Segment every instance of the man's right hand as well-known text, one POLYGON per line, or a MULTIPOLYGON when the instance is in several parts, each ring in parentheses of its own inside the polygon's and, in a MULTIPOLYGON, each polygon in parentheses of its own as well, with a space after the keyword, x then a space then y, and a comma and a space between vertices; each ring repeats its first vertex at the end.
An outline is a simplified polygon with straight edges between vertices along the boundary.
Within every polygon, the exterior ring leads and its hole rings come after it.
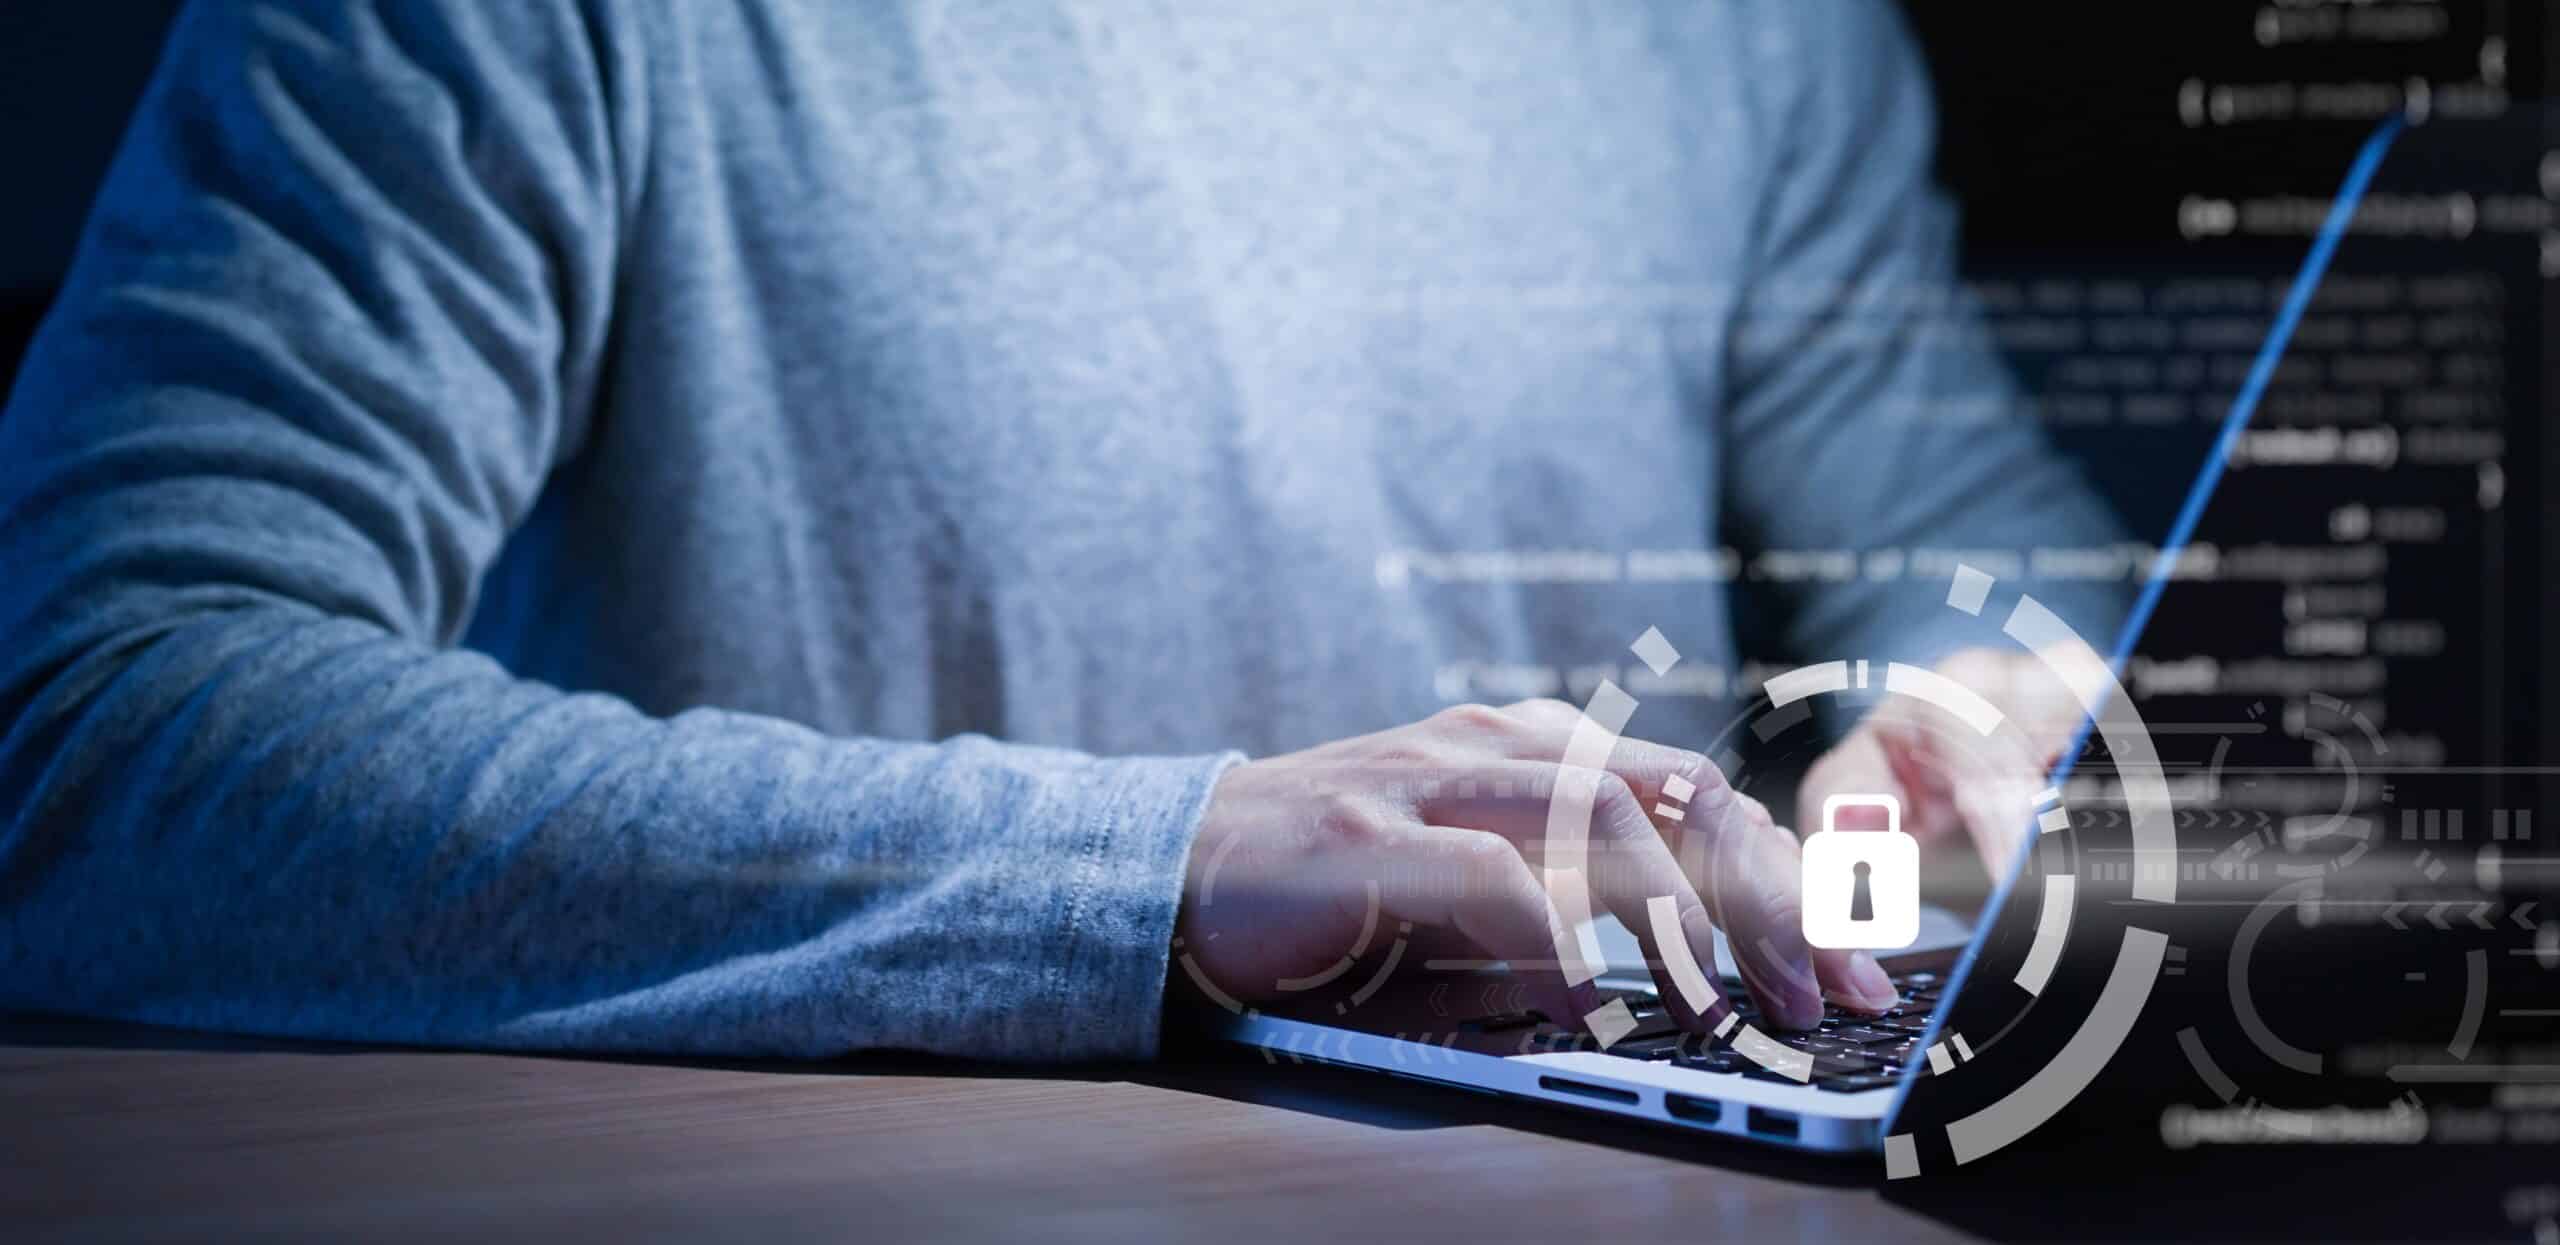
MULTIPOLYGON (((1460 705, 1419 723, 1237 766, 1218 781, 1189 861, 1178 931, 1200 971, 1229 995, 1264 1001, 1282 993, 1280 982, 1321 974, 1349 951, 1367 917, 1372 882, 1385 917, 1450 934, 1490 959, 1509 960, 1541 1010, 1561 1023, 1574 1024, 1599 1002, 1589 983, 1568 989, 1558 964, 1559 914, 1535 864, 1545 834, 1549 797, 1565 773, 1560 761, 1581 711, 1559 700, 1533 700, 1502 708, 1460 705)), ((1798 841, 1700 754, 1621 737, 1600 774, 1576 774, 1596 788, 1588 837, 1589 893, 1637 935, 1649 964, 1662 964, 1646 904, 1653 896, 1673 896, 1690 954, 1712 975, 1714 927, 1726 928, 1747 985, 1772 1024, 1802 1028, 1820 1019, 1824 997, 1852 1009, 1881 1010, 1896 1001, 1890 981, 1867 952, 1811 952, 1801 934, 1798 841), (1657 825, 1642 799, 1676 774, 1695 786, 1683 821, 1657 825)), ((1659 966, 1663 998, 1681 1023, 1704 1032, 1721 1008, 1695 1015, 1659 966)))

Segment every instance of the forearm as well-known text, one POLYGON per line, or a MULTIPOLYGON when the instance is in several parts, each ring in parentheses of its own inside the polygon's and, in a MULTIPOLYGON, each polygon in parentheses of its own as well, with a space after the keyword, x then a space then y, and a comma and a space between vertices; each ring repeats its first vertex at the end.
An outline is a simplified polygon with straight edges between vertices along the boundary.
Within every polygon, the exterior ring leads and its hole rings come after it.
POLYGON ((0 997, 13 1005, 225 1030, 438 1044, 818 1056, 864 1047, 918 1047, 996 1057, 1130 1056, 1151 1052, 1183 860, 1219 758, 1110 761, 966 738, 931 746, 830 738, 772 719, 706 710, 655 721, 608 697, 569 694, 513 679, 484 658, 405 643, 367 624, 281 606, 219 611, 91 647, 22 699, 0 752, 7 818, 0 855, 0 997))
POLYGON ((193 6, 175 28, 53 314, 28 353, 0 435, 0 1004, 275 1034, 450 1044, 813 1055, 879 1045, 1040 1058, 1141 1054, 1152 1047, 1183 858, 1220 759, 1114 761, 967 739, 929 745, 826 737, 778 720, 704 709, 654 720, 621 701, 530 684, 452 645, 475 610, 477 581, 561 465, 578 455, 606 369, 629 145, 644 141, 646 113, 631 100, 642 48, 616 5, 268 1, 193 6))

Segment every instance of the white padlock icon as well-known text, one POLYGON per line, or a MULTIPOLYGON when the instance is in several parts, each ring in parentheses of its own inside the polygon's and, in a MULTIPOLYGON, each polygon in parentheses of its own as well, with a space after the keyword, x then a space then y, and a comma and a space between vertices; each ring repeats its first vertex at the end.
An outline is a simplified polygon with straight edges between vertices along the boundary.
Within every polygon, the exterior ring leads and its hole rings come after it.
POLYGON ((1901 831, 1901 808, 1895 796, 1875 794, 1839 794, 1826 797, 1821 810, 1821 829, 1803 841, 1801 870, 1802 930, 1811 946, 1828 949, 1900 949, 1917 941, 1919 921, 1919 865, 1917 841, 1901 831), (1843 807, 1878 807, 1886 812, 1884 831, 1843 831, 1837 828, 1837 815, 1843 807))

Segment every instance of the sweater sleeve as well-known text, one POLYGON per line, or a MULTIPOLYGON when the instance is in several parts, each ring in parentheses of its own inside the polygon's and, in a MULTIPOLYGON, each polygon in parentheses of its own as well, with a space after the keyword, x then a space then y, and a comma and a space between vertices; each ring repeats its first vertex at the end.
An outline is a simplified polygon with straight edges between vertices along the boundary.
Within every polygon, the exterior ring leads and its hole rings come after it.
MULTIPOLYGON (((1725 407, 1735 509, 1749 544, 1877 552, 1996 551, 2016 555, 2037 546, 2096 547, 2121 539, 2113 518, 2072 464, 2053 449, 2003 364, 1979 312, 1957 283, 1955 211, 1932 181, 1935 119, 1925 71, 1891 4, 1879 0, 1784 0, 1765 15, 1766 63, 1788 68, 1759 125, 1772 151, 1769 187, 1753 232, 1751 269, 1729 355, 1733 387, 1725 407)), ((1965 644, 2000 643, 1994 632, 1944 606, 1948 575, 1913 573, 1825 583, 1795 603, 1791 641, 1806 659, 1866 657, 1928 663, 1965 644)), ((2128 602, 2121 584, 2039 578, 2004 566, 2003 588, 2029 590, 2104 652, 2128 602)))
POLYGON ((175 30, 0 428, 0 1005, 264 1034, 457 1045, 811 1056, 882 1046, 1037 1059, 1151 1052, 1184 859, 1222 757, 1106 759, 966 737, 932 745, 831 737, 777 719, 706 709, 655 719, 618 700, 531 684, 454 645, 494 552, 582 436, 608 334, 628 150, 647 139, 635 45, 611 28, 621 6, 556 2, 242 0, 194 5, 175 30))

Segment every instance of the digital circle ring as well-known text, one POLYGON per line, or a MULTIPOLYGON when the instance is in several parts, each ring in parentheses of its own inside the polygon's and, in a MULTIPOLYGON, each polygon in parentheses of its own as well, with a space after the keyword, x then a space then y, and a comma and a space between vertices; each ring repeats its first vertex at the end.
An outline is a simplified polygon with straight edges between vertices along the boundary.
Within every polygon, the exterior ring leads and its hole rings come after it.
MULTIPOLYGON (((2040 662, 2071 695, 2114 760, 2132 843, 2132 902, 2164 905, 2176 902, 2177 844, 2171 793, 2149 733, 2110 665, 2088 641, 2031 595, 2020 594, 2001 625, 2003 634, 2040 662)), ((2054 1116, 2089 1084, 2128 1036, 2158 977, 2169 943, 2167 935, 2136 920, 2126 923, 2098 999, 2063 1046, 2018 1087, 1989 1105, 1942 1126, 1949 1151, 1959 1165, 2004 1148, 2054 1116)), ((1603 969, 1582 953, 1579 932, 1592 918, 1588 890, 1572 882, 1588 875, 1588 836, 1601 773, 1639 702, 1606 679, 1591 692, 1567 741, 1549 804, 1543 848, 1561 918, 1556 954, 1569 984, 1589 982, 1603 969)), ((1764 686, 1773 710, 1785 711, 1814 695, 1860 690, 1880 677, 1885 691, 1924 700, 1986 736, 2002 725, 1998 708, 1955 681, 1921 667, 1842 660, 1801 667, 1769 679, 1764 686)), ((1645 915, 1665 973, 1695 1014, 1710 1014, 1720 997, 1680 931, 1677 897, 1651 896, 1645 915)), ((2033 945, 2013 980, 2032 995, 2040 994, 2064 950, 2077 885, 2068 872, 2047 876, 2033 945)), ((1725 1009, 1715 1034, 1757 1065, 1798 1081, 1810 1080, 1814 1058, 1761 1032, 1725 1009)), ((1946 592, 1947 607, 1980 618, 1997 584, 1992 575, 1959 565, 1946 592)), ((1610 1000, 1581 1019, 1605 1046, 1636 1027, 1624 1002, 1610 1000)), ((1888 1177, 1905 1178, 1920 1173, 1918 1138, 1908 1131, 1888 1134, 1884 1145, 1888 1177)), ((1659 677, 1681 659, 1659 630, 1648 629, 1630 648, 1659 677)), ((2070 828, 2058 788, 2049 787, 2035 798, 2038 837, 2070 828)), ((1943 1008, 1924 1039, 1933 1071, 1947 1072, 1962 1035, 1935 1033, 1950 1009, 1943 1008)), ((2025 862, 2023 857, 2002 874, 1981 926, 1985 931, 2025 862)), ((1962 968, 1945 989, 1949 1001, 1966 985, 1962 968)), ((1894 1106, 1897 1115, 1912 1081, 1906 1075, 1894 1106)))

